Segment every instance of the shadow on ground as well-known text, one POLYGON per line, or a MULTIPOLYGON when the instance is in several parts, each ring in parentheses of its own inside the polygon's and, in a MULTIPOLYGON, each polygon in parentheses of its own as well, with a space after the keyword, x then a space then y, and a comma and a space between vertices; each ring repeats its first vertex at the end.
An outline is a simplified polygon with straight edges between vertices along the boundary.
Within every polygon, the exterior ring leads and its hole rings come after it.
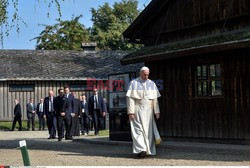
MULTIPOLYGON (((132 148, 131 143, 115 143, 111 144, 99 143, 101 144, 88 142, 67 141, 57 142, 57 140, 49 140, 45 138, 35 139, 25 139, 29 150, 37 150, 54 151, 58 153, 58 155, 65 156, 69 155, 82 156, 96 156, 118 158, 126 158, 130 159, 132 158, 136 158, 132 153, 132 148)), ((149 158, 166 159, 174 159, 193 160, 216 161, 235 162, 250 161, 250 157, 249 152, 236 149, 218 149, 190 148, 165 146, 157 146, 157 155, 149 158)), ((16 139, 14 140, 0 140, 0 149, 14 149, 18 147, 18 141, 24 139, 16 139)), ((98 141, 102 140, 101 138, 97 138, 98 141)))

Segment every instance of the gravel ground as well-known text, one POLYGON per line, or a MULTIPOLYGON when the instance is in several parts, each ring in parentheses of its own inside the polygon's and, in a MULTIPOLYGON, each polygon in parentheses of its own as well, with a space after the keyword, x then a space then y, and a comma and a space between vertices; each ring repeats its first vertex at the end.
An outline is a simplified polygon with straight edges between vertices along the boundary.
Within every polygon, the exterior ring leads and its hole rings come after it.
MULTIPOLYGON (((159 146, 157 148, 157 156, 151 157, 144 159, 136 159, 132 152, 132 148, 130 144, 124 145, 125 144, 112 145, 101 143, 101 144, 82 141, 81 142, 75 141, 67 141, 57 142, 57 140, 47 140, 48 135, 47 131, 24 131, 20 132, 17 131, 13 132, 0 132, 0 165, 19 166, 23 165, 20 149, 17 148, 19 140, 26 140, 29 151, 31 166, 110 166, 158 166, 156 165, 165 166, 192 166, 196 165, 201 166, 232 166, 241 165, 250 166, 250 159, 249 150, 242 150, 238 149, 232 150, 234 148, 225 148, 220 149, 216 148, 207 149, 175 147, 175 148, 159 146)), ((86 139, 83 135, 77 139, 86 139)))

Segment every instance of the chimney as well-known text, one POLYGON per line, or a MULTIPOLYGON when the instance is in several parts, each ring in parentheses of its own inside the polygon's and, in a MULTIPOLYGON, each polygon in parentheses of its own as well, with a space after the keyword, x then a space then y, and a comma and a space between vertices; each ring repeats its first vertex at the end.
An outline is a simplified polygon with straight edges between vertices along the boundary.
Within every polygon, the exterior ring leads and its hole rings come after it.
POLYGON ((91 53, 96 52, 96 48, 97 44, 95 42, 92 42, 88 43, 82 43, 82 47, 84 52, 87 53, 91 53))

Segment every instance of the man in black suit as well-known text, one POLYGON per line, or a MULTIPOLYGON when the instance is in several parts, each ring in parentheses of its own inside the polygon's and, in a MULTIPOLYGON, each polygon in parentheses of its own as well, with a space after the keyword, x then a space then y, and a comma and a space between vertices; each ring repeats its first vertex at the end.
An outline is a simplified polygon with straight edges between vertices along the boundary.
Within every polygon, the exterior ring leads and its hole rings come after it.
POLYGON ((93 91, 93 96, 89 98, 88 103, 89 114, 92 116, 94 123, 95 131, 95 135, 98 135, 99 133, 100 126, 102 121, 103 117, 105 117, 107 111, 106 104, 104 102, 102 97, 98 95, 98 91, 96 87, 93 91))
POLYGON ((85 95, 81 95, 83 96, 80 96, 81 110, 81 114, 82 112, 80 120, 81 126, 81 133, 84 135, 88 135, 89 133, 89 123, 90 121, 88 109, 88 104, 86 100, 86 96, 85 95))
POLYGON ((64 97, 64 91, 63 89, 59 89, 58 91, 58 95, 60 95, 56 97, 54 103, 54 108, 56 112, 57 116, 57 120, 58 134, 58 141, 61 141, 64 136, 63 137, 64 131, 64 125, 65 123, 66 130, 65 139, 69 139, 70 137, 70 124, 71 114, 66 112, 67 107, 68 109, 69 104, 68 99, 64 97))
POLYGON ((30 123, 32 123, 32 131, 36 130, 35 129, 35 119, 36 105, 34 104, 34 100, 35 99, 31 98, 29 103, 27 105, 27 115, 28 119, 27 124, 27 130, 30 130, 30 123))
POLYGON ((19 127, 19 131, 23 130, 22 129, 22 124, 21 119, 22 115, 21 110, 21 106, 18 101, 19 100, 15 99, 15 105, 16 103, 14 110, 14 116, 13 114, 14 118, 11 131, 14 131, 17 120, 18 121, 19 127))
POLYGON ((80 136, 80 127, 79 118, 81 118, 81 103, 79 99, 77 99, 77 96, 75 92, 72 92, 73 97, 74 96, 73 102, 74 108, 73 106, 75 116, 73 118, 72 116, 71 131, 71 135, 74 136, 80 136))
POLYGON ((42 130, 40 129, 44 130, 45 128, 45 118, 46 116, 44 112, 43 103, 43 99, 40 99, 40 103, 37 104, 36 112, 38 116, 39 120, 39 130, 42 130))
MULTIPOLYGON (((71 114, 67 117, 65 118, 69 121, 66 122, 70 123, 69 130, 71 129, 72 117, 74 117, 75 116, 74 111, 74 97, 71 93, 70 95, 70 88, 67 86, 65 86, 64 89, 64 96, 67 100, 68 102, 68 106, 66 108, 66 113, 69 114, 71 114)), ((71 134, 69 137, 65 137, 66 140, 71 140, 73 139, 71 134)))
POLYGON ((55 139, 56 137, 57 122, 56 113, 54 109, 54 102, 55 96, 54 98, 54 93, 51 89, 48 94, 50 95, 44 99, 44 105, 43 105, 45 116, 46 114, 47 121, 47 125, 49 133, 49 135, 50 135, 48 139, 55 139))

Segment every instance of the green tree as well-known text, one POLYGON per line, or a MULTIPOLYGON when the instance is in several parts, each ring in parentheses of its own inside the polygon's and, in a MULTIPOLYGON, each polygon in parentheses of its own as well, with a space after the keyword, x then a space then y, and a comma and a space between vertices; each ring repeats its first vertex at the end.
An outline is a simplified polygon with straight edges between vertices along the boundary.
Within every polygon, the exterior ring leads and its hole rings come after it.
POLYGON ((35 39, 37 40, 36 49, 39 50, 81 50, 81 43, 84 42, 89 42, 89 30, 85 28, 85 26, 79 22, 79 19, 83 16, 81 15, 77 17, 76 17, 69 21, 62 21, 58 19, 58 23, 52 26, 47 25, 46 27, 45 25, 45 30, 42 31, 39 36, 34 38, 35 39))
POLYGON ((91 40, 96 42, 99 49, 104 50, 132 50, 136 49, 140 47, 140 45, 132 44, 127 41, 123 38, 122 34, 126 29, 135 19, 139 14, 139 11, 137 10, 138 2, 137 0, 123 0, 120 2, 115 2, 112 7, 107 3, 103 5, 98 7, 98 9, 94 9, 94 8, 91 9, 93 25, 91 33, 91 40))

